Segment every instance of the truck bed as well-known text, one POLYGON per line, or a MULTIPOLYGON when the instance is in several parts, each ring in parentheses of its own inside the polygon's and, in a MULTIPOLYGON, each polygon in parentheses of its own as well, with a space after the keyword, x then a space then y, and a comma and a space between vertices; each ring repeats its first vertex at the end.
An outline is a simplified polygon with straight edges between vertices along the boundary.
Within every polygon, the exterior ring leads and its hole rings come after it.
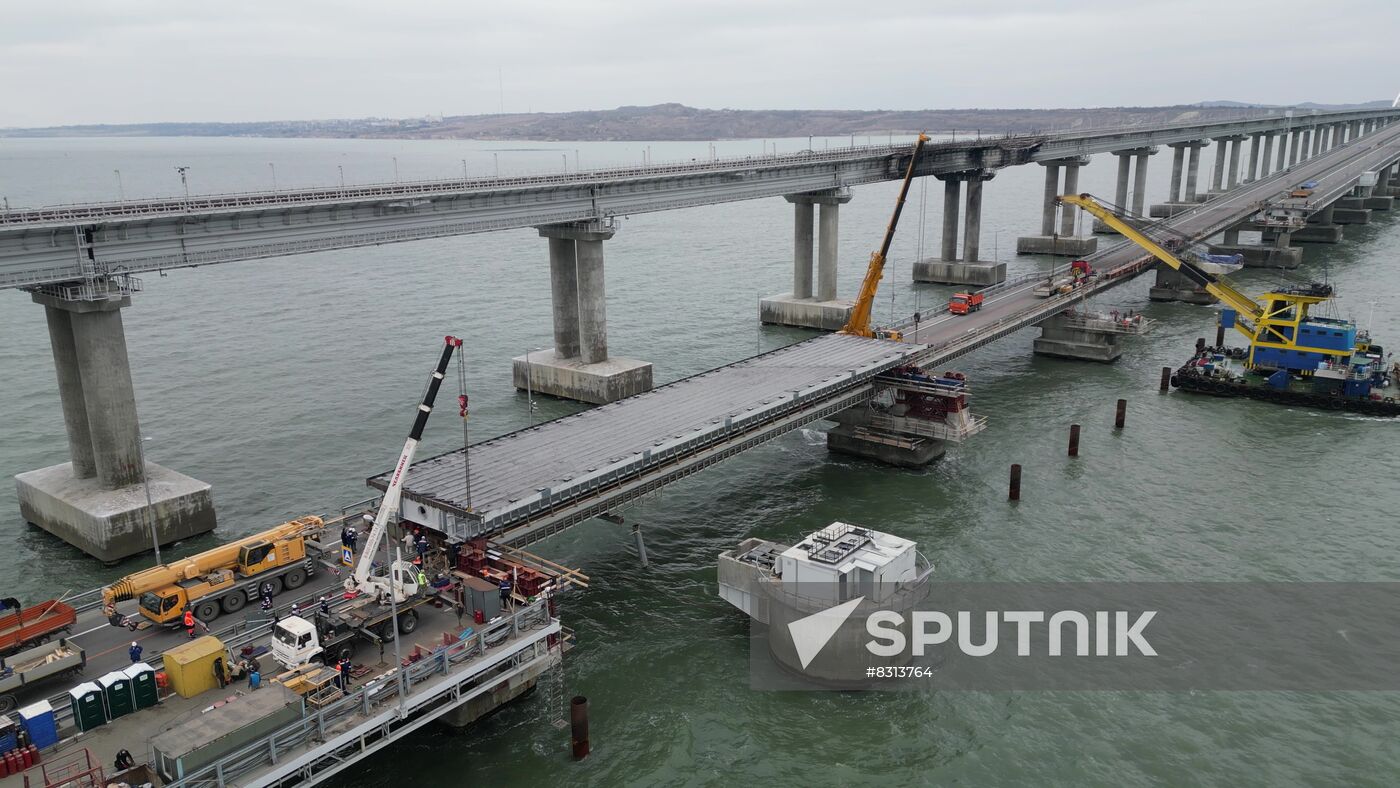
POLYGON ((58 600, 49 600, 15 611, 7 611, 0 619, 0 652, 7 653, 29 643, 37 642, 58 631, 71 628, 76 620, 76 612, 72 607, 58 600))

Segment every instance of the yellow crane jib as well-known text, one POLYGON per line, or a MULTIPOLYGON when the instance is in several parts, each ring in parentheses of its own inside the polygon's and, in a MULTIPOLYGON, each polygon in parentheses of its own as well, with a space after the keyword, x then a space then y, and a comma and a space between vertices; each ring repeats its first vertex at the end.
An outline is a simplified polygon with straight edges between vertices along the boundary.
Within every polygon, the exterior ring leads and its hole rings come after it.
POLYGON ((1249 366, 1254 366, 1258 357, 1277 359, 1278 351, 1311 353, 1327 356, 1346 357, 1352 354, 1352 348, 1329 347, 1304 339, 1310 334, 1302 330, 1309 319, 1309 307, 1331 298, 1331 287, 1319 284, 1266 292, 1258 299, 1242 293, 1226 280, 1181 259, 1088 194, 1059 196, 1059 202, 1080 207, 1217 298, 1228 308, 1221 318, 1250 340, 1249 366))
MULTIPOLYGON (((917 162, 924 145, 930 139, 925 133, 919 133, 902 182, 895 207, 879 249, 872 253, 862 285, 853 306, 850 317, 839 333, 875 338, 876 333, 870 325, 874 299, 883 273, 883 269, 892 241, 912 180, 917 162)), ((880 337, 898 340, 903 339, 898 331, 882 331, 880 337)))

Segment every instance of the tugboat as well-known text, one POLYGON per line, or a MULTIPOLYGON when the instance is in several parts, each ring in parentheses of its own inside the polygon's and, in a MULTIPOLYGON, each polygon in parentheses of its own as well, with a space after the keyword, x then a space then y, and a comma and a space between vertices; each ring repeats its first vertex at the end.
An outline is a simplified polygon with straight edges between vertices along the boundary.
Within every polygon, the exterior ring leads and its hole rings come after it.
MULTIPOLYGON (((1184 245, 1182 238, 1155 239, 1089 195, 1061 195, 1060 202, 1081 207, 1222 302, 1219 344, 1223 344, 1223 328, 1235 328, 1249 340, 1245 348, 1208 347, 1199 342, 1194 356, 1171 377, 1171 384, 1185 391, 1220 396, 1241 396, 1265 401, 1382 416, 1400 416, 1400 405, 1389 391, 1400 382, 1400 365, 1391 365, 1389 356, 1350 320, 1309 314, 1311 308, 1334 298, 1332 285, 1317 282, 1278 288, 1252 298, 1237 289, 1209 259, 1176 256, 1184 245)), ((1262 213, 1276 210, 1265 204, 1262 213)))

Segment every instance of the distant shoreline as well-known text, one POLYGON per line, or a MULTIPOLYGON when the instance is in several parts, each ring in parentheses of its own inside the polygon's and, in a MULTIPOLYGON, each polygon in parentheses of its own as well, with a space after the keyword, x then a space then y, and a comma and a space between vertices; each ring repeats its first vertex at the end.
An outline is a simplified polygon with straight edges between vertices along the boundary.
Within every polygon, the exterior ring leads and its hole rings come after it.
MULTIPOLYGON (((1303 105, 1293 108, 1255 106, 1228 102, 1209 102, 1205 104, 1158 107, 1115 107, 1048 109, 966 109, 897 111, 815 110, 709 110, 674 104, 580 112, 502 114, 410 119, 363 118, 359 119, 224 123, 212 122, 80 125, 0 129, 0 138, 225 137, 296 139, 431 139, 509 142, 608 141, 716 141, 767 138, 866 136, 923 132, 938 133, 1021 134, 1192 121, 1205 122, 1274 115, 1290 109, 1299 114, 1342 107, 1303 105)), ((1360 108, 1390 107, 1390 101, 1353 105, 1360 108)))

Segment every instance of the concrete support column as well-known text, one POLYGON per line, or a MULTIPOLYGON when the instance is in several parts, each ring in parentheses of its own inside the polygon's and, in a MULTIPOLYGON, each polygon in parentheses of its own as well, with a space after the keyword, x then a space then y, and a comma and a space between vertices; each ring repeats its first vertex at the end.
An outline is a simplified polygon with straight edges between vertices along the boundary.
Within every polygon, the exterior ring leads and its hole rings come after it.
POLYGON ((1228 189, 1233 189, 1238 185, 1239 181, 1241 150, 1244 139, 1243 137, 1237 137, 1230 140, 1230 160, 1229 164, 1228 189))
POLYGON ((837 260, 839 216, 840 205, 851 200, 850 190, 836 189, 786 195, 785 199, 794 205, 794 271, 792 292, 760 298, 760 322, 825 330, 836 330, 845 325, 849 318, 852 306, 850 301, 837 301, 837 260), (816 266, 815 284, 813 280, 814 224, 817 230, 815 238, 816 266), (821 206, 818 217, 816 206, 821 206))
POLYGON ((1287 158, 1287 151, 1289 139, 1289 134, 1286 132, 1281 132, 1277 135, 1278 139, 1278 145, 1277 158, 1274 171, 1281 171, 1285 169, 1287 158))
POLYGON ((1259 164, 1263 133, 1257 133, 1251 135, 1250 155, 1248 169, 1246 172, 1245 183, 1250 183, 1258 179, 1259 164))
POLYGON ((1275 134, 1271 132, 1264 135, 1264 144, 1258 179, 1262 179, 1268 177, 1271 173, 1271 163, 1275 134))
POLYGON ((1092 253, 1097 247, 1097 240, 1087 227, 1084 236, 1075 236, 1075 216, 1072 209, 1065 208, 1057 227, 1055 216, 1058 196, 1062 193, 1077 193, 1079 168, 1089 163, 1089 156, 1072 156, 1039 163, 1046 169, 1044 185, 1040 235, 1020 236, 1017 240, 1017 254, 1044 254, 1079 257, 1092 253), (1060 187, 1059 174, 1063 170, 1065 174, 1064 186, 1060 187))
POLYGON ((1311 131, 1312 137, 1311 156, 1315 157, 1321 154, 1325 148, 1324 145, 1326 136, 1324 127, 1314 127, 1311 131))
POLYGON ((574 358, 580 356, 579 313, 576 250, 576 243, 572 238, 548 237, 550 264, 552 309, 555 350, 560 358, 574 358))
POLYGON ((800 299, 812 297, 813 288, 813 254, 814 206, 810 201, 794 200, 794 274, 793 297, 800 299))
MULTIPOLYGON (((1080 166, 1076 164, 1069 164, 1064 167, 1064 179, 1063 194, 1078 194, 1078 177, 1080 166)), ((1060 229, 1060 236, 1075 236, 1075 216, 1076 210, 1070 206, 1063 206, 1062 211, 1060 229)))
POLYGON ((943 217, 941 243, 941 260, 950 262, 957 260, 957 240, 961 180, 954 177, 950 177, 944 180, 945 193, 943 207, 943 217))
POLYGON ((1303 132, 1300 130, 1295 130, 1292 135, 1290 146, 1289 166, 1295 166, 1299 161, 1300 148, 1302 144, 1302 136, 1303 132))
POLYGON ((86 406, 71 322, 71 312, 52 306, 45 306, 46 314, 62 409, 73 467, 74 476, 78 478, 92 478, 97 474, 86 406))
POLYGON ((603 240, 581 240, 577 240, 578 332, 581 361, 586 364, 599 363, 608 360, 603 245, 603 240))
POLYGON ((1185 202, 1195 202, 1197 198, 1197 187, 1200 158, 1200 153, 1203 143, 1198 143, 1190 145, 1186 179, 1185 202))
POLYGON ((836 299, 837 285, 837 276, 839 217, 840 202, 824 202, 820 207, 818 251, 817 292, 816 296, 818 301, 831 301, 836 299))
POLYGON ((1131 154, 1120 152, 1114 152, 1118 159, 1118 166, 1115 196, 1115 206, 1120 209, 1126 208, 1127 204, 1132 161, 1131 154))
POLYGON ((140 437, 123 325, 119 309, 71 313, 72 332, 83 388, 97 478, 103 488, 112 489, 137 483, 143 479, 140 437))
POLYGON ((1231 143, 1228 138, 1215 139, 1215 152, 1210 191, 1219 192, 1224 191, 1224 176, 1227 157, 1227 149, 1231 143))
MULTIPOLYGON (((964 230, 963 261, 967 263, 977 262, 980 249, 980 227, 982 190, 984 179, 980 177, 971 177, 967 183, 966 212, 964 230)), ((1069 177, 1067 173, 1067 188, 1069 188, 1069 177)))
POLYGON ((1175 143, 1169 146, 1173 149, 1173 161, 1170 185, 1170 191, 1167 202, 1172 203, 1178 202, 1180 198, 1185 149, 1182 144, 1175 143))
POLYGON ((1043 200, 1041 234, 1047 236, 1053 235, 1055 231, 1055 216, 1056 200, 1059 190, 1059 166, 1054 164, 1045 164, 1046 173, 1043 200))
POLYGON ((935 176, 944 182, 944 209, 940 257, 918 261, 913 265, 912 276, 914 281, 947 284, 983 286, 1000 283, 1005 280, 1006 264, 998 261, 980 261, 980 231, 983 183, 994 176, 992 170, 970 170, 935 176), (961 187, 965 181, 967 185, 963 232, 962 254, 959 258, 957 238, 961 187))
POLYGON ((1148 162, 1148 157, 1156 152, 1156 148, 1148 148, 1137 153, 1134 168, 1134 182, 1132 204, 1132 213, 1138 216, 1145 216, 1146 206, 1146 189, 1148 162))

